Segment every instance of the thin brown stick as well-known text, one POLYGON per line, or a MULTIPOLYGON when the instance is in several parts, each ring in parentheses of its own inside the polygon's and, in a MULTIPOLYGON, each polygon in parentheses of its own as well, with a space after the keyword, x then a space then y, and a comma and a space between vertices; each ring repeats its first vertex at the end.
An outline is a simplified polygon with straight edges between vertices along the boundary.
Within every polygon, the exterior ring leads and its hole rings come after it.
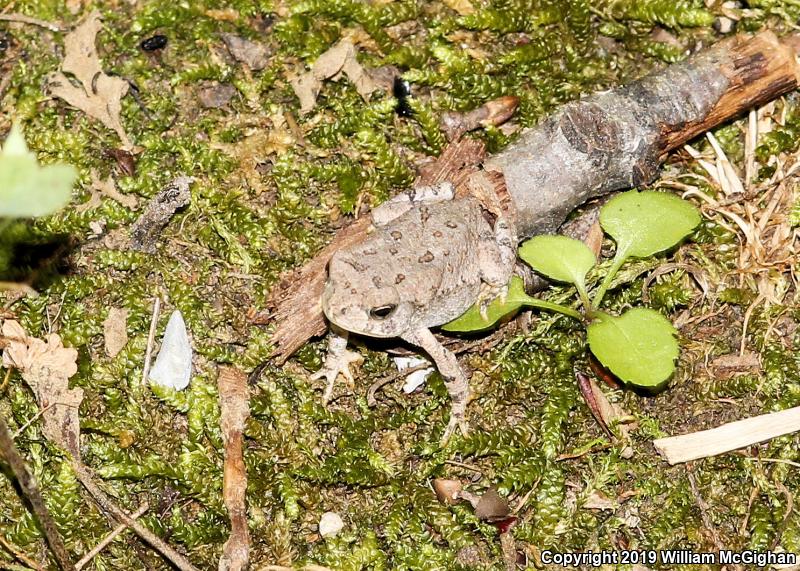
POLYGON ((143 368, 142 379, 142 385, 146 385, 148 382, 148 377, 150 369, 152 352, 160 309, 161 300, 157 296, 154 302, 150 326, 148 334, 148 339, 143 368))
MULTIPOLYGON (((85 566, 120 534, 129 527, 123 523, 113 530, 99 543, 90 551, 76 563, 75 568, 79 571, 85 566)), ((134 513, 130 517, 135 520, 142 516, 149 508, 149 504, 145 501, 140 508, 134 513)))
MULTIPOLYGON (((703 525, 708 532, 718 552, 724 550, 725 546, 721 538, 717 528, 709 515, 710 507, 703 497, 700 491, 694 473, 691 463, 687 468, 686 472, 692 494, 696 504, 700 512, 701 518, 703 525)), ((736 571, 742 571, 743 566, 736 564, 731 567, 736 571)))
POLYGON ((136 521, 110 499, 95 482, 91 469, 77 460, 73 460, 72 466, 77 478, 102 509, 110 514, 116 519, 125 524, 143 540, 181 571, 199 571, 190 561, 147 528, 136 521))
POLYGON ((432 363, 425 361, 427 362, 401 370, 399 370, 376 381, 369 388, 367 394, 367 403, 369 407, 373 407, 377 405, 377 401, 375 397, 376 393, 386 385, 391 383, 398 379, 409 375, 415 372, 433 367, 432 363))
POLYGON ((4 419, 0 416, 0 450, 3 460, 7 463, 19 486, 19 492, 22 498, 28 502, 29 508, 37 520, 55 561, 59 568, 65 571, 75 571, 75 567, 71 561, 63 540, 46 506, 37 482, 28 469, 23 458, 15 447, 9 428, 4 419))
POLYGON ((30 568, 37 571, 41 571, 41 566, 18 548, 7 540, 0 534, 0 545, 5 549, 15 558, 30 568))
POLYGON ((14 13, 9 13, 7 14, 0 14, 0 21, 6 21, 27 24, 42 27, 54 32, 59 32, 64 31, 62 27, 54 23, 20 14, 14 13))
POLYGON ((243 454, 243 434, 245 423, 250 414, 249 407, 248 379, 246 374, 234 367, 220 367, 218 385, 220 400, 220 426, 223 438, 224 451, 223 499, 230 518, 231 528, 229 539, 225 542, 219 564, 219 571, 244 571, 248 568, 250 543, 247 519, 246 502, 247 474, 243 454))

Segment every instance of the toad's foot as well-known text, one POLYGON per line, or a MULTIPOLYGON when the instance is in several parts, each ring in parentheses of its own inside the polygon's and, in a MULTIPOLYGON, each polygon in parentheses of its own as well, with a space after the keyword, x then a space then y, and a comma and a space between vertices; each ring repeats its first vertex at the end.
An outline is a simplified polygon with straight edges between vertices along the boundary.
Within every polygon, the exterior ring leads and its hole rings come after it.
POLYGON ((323 367, 310 377, 314 380, 326 377, 327 383, 323 396, 323 400, 326 405, 330 401, 333 391, 334 384, 340 373, 352 384, 353 382, 353 376, 350 370, 350 364, 364 361, 359 353, 354 352, 347 350, 348 333, 332 324, 328 341, 328 352, 323 367))
POLYGON ((508 285, 496 286, 483 282, 476 302, 478 306, 481 319, 488 320, 488 307, 495 299, 499 299, 501 303, 505 303, 508 295, 508 285))
POLYGON ((340 374, 351 384, 354 380, 353 375, 350 369, 350 365, 356 363, 362 363, 363 357, 358 353, 346 349, 338 354, 329 353, 322 368, 311 376, 312 381, 325 378, 327 382, 325 390, 323 394, 323 401, 326 405, 331 399, 335 382, 340 374))
POLYGON ((469 431, 469 427, 465 417, 465 413, 466 403, 468 399, 468 393, 462 396, 459 393, 459 401, 451 392, 452 401, 451 405, 450 418, 447 426, 440 442, 441 446, 445 446, 457 427, 463 436, 467 436, 469 431))

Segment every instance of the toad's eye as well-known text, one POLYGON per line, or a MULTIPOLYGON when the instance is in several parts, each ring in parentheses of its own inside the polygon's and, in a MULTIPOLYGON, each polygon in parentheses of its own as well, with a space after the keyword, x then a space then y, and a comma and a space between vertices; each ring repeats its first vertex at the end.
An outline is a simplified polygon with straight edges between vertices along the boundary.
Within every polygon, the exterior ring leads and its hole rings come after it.
POLYGON ((369 313, 371 317, 375 319, 380 320, 384 319, 391 315, 396 309, 397 305, 392 304, 388 304, 370 309, 369 313))

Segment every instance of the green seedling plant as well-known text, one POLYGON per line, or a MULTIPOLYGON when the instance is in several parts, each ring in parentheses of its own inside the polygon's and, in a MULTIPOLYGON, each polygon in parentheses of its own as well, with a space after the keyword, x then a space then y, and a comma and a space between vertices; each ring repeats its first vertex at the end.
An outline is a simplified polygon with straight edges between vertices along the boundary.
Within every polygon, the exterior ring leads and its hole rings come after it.
POLYGON ((70 201, 72 186, 78 174, 73 166, 64 164, 39 165, 35 154, 28 150, 20 125, 14 124, 0 151, 0 221, 0 227, 5 227, 17 218, 37 217, 52 214, 70 201))
POLYGON ((599 309, 604 297, 621 267, 631 258, 645 258, 674 247, 700 223, 700 214, 694 206, 674 195, 651 191, 639 192, 634 190, 618 195, 603 206, 600 213, 600 223, 603 229, 616 243, 616 252, 600 285, 591 295, 586 286, 586 275, 596 264, 595 256, 583 242, 565 236, 545 235, 535 237, 523 243, 519 250, 519 257, 538 272, 555 281, 572 284, 575 288, 583 311, 531 297, 525 293, 520 277, 512 277, 506 298, 494 300, 482 313, 475 305, 459 318, 441 327, 447 332, 475 332, 490 328, 501 319, 527 306, 559 312, 586 323, 588 347, 597 359, 621 380, 634 386, 653 389, 665 383, 673 373, 679 352, 675 329, 668 319, 656 311, 646 308, 633 308, 617 317, 599 309))
MULTIPOLYGON (((63 207, 70 199, 73 184, 77 176, 76 169, 70 165, 62 164, 40 165, 35 154, 29 150, 19 125, 14 123, 0 150, 0 273, 14 272, 12 265, 12 258, 22 235, 29 235, 25 224, 17 222, 26 219, 48 215, 63 207)), ((0 281, 0 290, 18 287, 14 282, 0 281)))

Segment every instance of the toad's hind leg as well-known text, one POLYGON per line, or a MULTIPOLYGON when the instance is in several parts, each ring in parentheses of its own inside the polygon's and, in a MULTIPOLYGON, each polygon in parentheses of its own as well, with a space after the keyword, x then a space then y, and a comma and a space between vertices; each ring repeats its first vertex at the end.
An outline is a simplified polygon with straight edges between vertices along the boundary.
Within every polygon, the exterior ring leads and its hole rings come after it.
POLYGON ((424 349, 434 361, 445 382, 451 401, 451 412, 450 419, 442 439, 442 444, 446 443, 457 427, 465 436, 468 432, 468 425, 466 421, 466 407, 470 394, 467 377, 453 353, 440 344, 429 330, 423 328, 403 335, 402 339, 424 349))

